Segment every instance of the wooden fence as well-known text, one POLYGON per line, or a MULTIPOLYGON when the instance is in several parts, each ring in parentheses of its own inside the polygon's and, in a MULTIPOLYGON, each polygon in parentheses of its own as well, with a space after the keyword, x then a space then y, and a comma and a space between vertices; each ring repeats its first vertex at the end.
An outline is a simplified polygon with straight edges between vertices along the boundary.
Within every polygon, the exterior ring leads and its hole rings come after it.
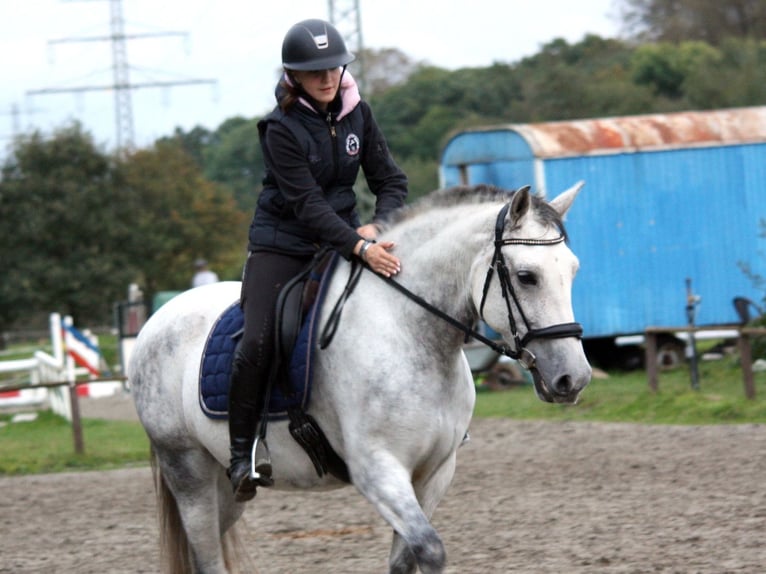
MULTIPOLYGON (((743 378, 743 385, 746 398, 755 400, 756 392, 752 367, 751 336, 766 335, 766 328, 750 327, 739 325, 726 325, 718 328, 737 331, 737 339, 743 378)), ((646 328, 645 335, 645 361, 649 386, 655 392, 658 388, 657 337, 661 334, 683 332, 687 333, 712 330, 710 326, 700 327, 653 327, 646 328)))
POLYGON ((58 381, 42 382, 31 385, 28 383, 4 386, 0 387, 0 391, 4 392, 28 389, 33 388, 55 388, 64 386, 68 387, 69 395, 74 451, 78 454, 84 454, 84 444, 81 419, 79 405, 79 397, 77 391, 77 386, 104 383, 113 383, 118 381, 125 382, 127 377, 112 377, 104 378, 85 379, 77 381, 58 381))

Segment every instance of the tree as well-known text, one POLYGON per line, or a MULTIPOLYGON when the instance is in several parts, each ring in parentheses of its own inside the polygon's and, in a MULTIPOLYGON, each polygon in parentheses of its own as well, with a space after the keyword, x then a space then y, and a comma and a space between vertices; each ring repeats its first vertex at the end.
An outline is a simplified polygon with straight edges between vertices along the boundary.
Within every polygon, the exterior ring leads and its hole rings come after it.
POLYGON ((150 298, 155 291, 188 288, 195 258, 206 257, 223 278, 238 279, 246 248, 246 220, 226 188, 206 180, 194 160, 176 143, 166 142, 121 158, 111 157, 94 145, 92 137, 76 124, 57 130, 49 139, 37 132, 18 140, 2 171, 0 183, 0 254, 5 270, 0 276, 0 329, 7 329, 15 322, 55 311, 71 315, 77 324, 110 324, 114 302, 124 300, 129 283, 139 283, 150 298))
POLYGON ((158 139, 156 143, 160 144, 171 143, 175 143, 179 145, 193 158, 200 168, 204 168, 204 151, 215 143, 215 134, 211 133, 208 129, 201 126, 196 126, 188 132, 177 126, 172 136, 158 139))
POLYGON ((696 109, 705 109, 760 105, 766 104, 766 41, 733 38, 723 42, 716 52, 716 57, 701 61, 687 73, 683 87, 688 107, 696 109))
POLYGON ((437 158, 446 135, 457 125, 470 118, 486 122, 501 120, 511 102, 520 97, 521 89, 514 71, 508 65, 496 64, 487 69, 464 69, 452 71, 431 67, 420 67, 404 84, 394 87, 372 99, 372 106, 393 152, 397 157, 431 161, 437 158))
POLYGON ((550 121, 644 112, 651 108, 652 95, 649 89, 634 84, 630 73, 632 48, 620 40, 605 39, 595 35, 587 35, 579 43, 571 44, 563 39, 556 39, 543 46, 539 54, 523 59, 515 69, 524 96, 513 103, 508 115, 513 122, 550 121))
POLYGON ((703 42, 691 41, 678 44, 660 43, 642 45, 635 50, 632 61, 633 79, 638 85, 647 85, 652 88, 654 95, 678 100, 684 96, 687 80, 694 72, 702 67, 719 66, 722 59, 720 51, 703 42))
POLYGON ((124 212, 129 223, 131 237, 126 242, 125 248, 139 274, 135 279, 150 296, 160 290, 178 290, 188 288, 194 260, 200 257, 207 259, 222 278, 237 279, 246 253, 246 217, 237 207, 231 193, 225 188, 207 180, 195 162, 176 144, 165 142, 148 149, 137 151, 119 164, 116 184, 125 191, 124 212))
POLYGON ((123 295, 133 273, 126 254, 121 251, 122 234, 114 232, 121 227, 121 199, 111 183, 112 167, 110 158, 95 145, 91 136, 83 132, 79 123, 57 130, 48 140, 39 131, 17 140, 12 155, 3 167, 0 185, 0 254, 4 269, 0 277, 0 328, 6 329, 17 319, 30 317, 36 313, 58 312, 73 316, 76 323, 101 322, 111 320, 112 304, 123 295))
POLYGON ((395 48, 386 48, 378 50, 364 49, 361 55, 365 63, 365 88, 363 96, 367 98, 384 93, 391 88, 404 83, 424 64, 412 61, 407 55, 395 48))
POLYGON ((686 40, 700 40, 715 46, 719 45, 728 38, 747 38, 766 39, 766 0, 622 0, 622 17, 626 32, 641 41, 662 41, 676 43, 686 40))
POLYGON ((204 173, 210 180, 227 186, 233 195, 239 207, 243 212, 252 213, 261 187, 264 174, 264 165, 257 125, 258 119, 247 119, 238 117, 226 121, 216 130, 213 138, 214 144, 207 147, 204 154, 204 173))

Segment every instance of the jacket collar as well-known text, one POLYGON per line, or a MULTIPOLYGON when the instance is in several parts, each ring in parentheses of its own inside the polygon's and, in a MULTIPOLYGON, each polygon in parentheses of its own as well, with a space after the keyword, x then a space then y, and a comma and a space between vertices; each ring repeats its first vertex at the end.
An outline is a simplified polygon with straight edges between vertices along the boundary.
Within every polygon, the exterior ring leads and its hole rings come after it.
MULTIPOLYGON (((329 106, 329 112, 334 117, 335 121, 339 121, 351 112, 361 102, 361 97, 357 83, 350 72, 346 69, 343 74, 339 91, 339 95, 329 106)), ((298 101, 304 107, 320 115, 324 115, 324 112, 318 110, 314 104, 314 100, 303 92, 298 101)), ((278 102, 283 98, 283 90, 278 83, 275 93, 278 102)), ((288 74, 285 71, 283 78, 288 85, 292 86, 293 84, 288 74)))

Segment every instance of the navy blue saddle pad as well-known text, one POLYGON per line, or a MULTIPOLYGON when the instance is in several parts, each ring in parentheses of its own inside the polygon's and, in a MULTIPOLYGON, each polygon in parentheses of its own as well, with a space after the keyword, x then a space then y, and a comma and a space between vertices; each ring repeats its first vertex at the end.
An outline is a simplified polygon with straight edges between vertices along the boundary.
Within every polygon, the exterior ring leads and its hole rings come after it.
MULTIPOLYGON (((238 301, 234 301, 218 318, 208 336, 200 364, 199 387, 199 398, 202 411, 209 417, 215 419, 224 419, 228 417, 228 397, 233 354, 243 327, 244 317, 238 301)), ((272 389, 269 406, 270 419, 286 418, 288 409, 296 407, 307 408, 310 397, 312 375, 312 361, 315 350, 320 308, 325 296, 326 289, 337 262, 337 256, 334 256, 321 280, 316 300, 306 316, 289 362, 288 392, 283 382, 277 381, 272 389)))

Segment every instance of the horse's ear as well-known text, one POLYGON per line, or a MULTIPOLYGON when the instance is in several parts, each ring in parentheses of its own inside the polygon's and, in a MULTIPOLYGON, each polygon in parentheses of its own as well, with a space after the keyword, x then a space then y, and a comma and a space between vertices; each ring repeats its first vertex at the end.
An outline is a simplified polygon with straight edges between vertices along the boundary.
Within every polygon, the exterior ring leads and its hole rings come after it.
POLYGON ((510 210, 510 216, 512 224, 516 223, 528 212, 531 203, 529 191, 531 187, 527 185, 516 190, 513 195, 510 210))
POLYGON ((584 185, 585 181, 580 181, 550 201, 550 204, 559 214, 563 218, 570 208, 576 196, 584 185))

